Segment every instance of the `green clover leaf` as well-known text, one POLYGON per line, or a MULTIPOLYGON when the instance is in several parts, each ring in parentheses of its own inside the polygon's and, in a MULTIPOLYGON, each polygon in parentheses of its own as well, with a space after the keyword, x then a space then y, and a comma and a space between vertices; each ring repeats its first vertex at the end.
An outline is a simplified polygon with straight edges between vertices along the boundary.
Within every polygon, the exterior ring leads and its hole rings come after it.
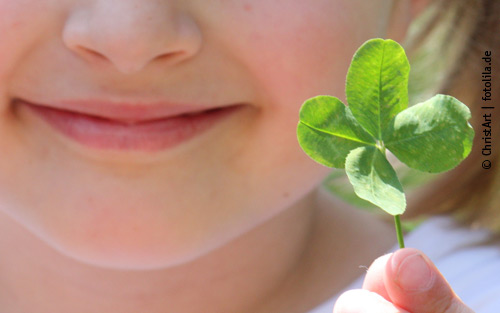
POLYGON ((443 95, 437 95, 426 101, 408 108, 408 80, 410 68, 404 49, 394 40, 370 39, 358 49, 353 58, 346 79, 346 96, 349 106, 344 105, 338 98, 322 95, 308 99, 303 104, 300 110, 297 128, 297 139, 304 152, 317 162, 328 167, 344 168, 357 196, 378 206, 388 213, 395 216, 396 226, 400 246, 404 247, 398 216, 405 212, 406 201, 402 186, 393 167, 386 158, 386 149, 392 152, 400 161, 417 170, 434 173, 446 171, 455 167, 467 157, 471 151, 474 131, 468 121, 472 117, 469 108, 454 97, 443 95))
POLYGON ((317 96, 306 101, 301 110, 299 115, 300 121, 297 132, 298 140, 303 150, 312 158, 318 162, 329 167, 344 168, 345 161, 346 157, 351 150, 361 146, 370 145, 375 145, 375 139, 363 129, 354 117, 349 109, 337 98, 329 96, 317 96))
POLYGON ((391 215, 403 214, 406 206, 406 201, 402 186, 398 179, 395 171, 382 152, 375 147, 360 147, 351 151, 348 155, 346 160, 345 169, 348 177, 354 188, 356 194, 361 198, 371 202, 376 205, 382 208, 391 215))
POLYGON ((401 161, 410 167, 421 171, 435 173, 447 171, 455 167, 467 157, 471 151, 474 131, 467 121, 472 117, 468 107, 453 97, 444 95, 437 95, 426 101, 415 105, 398 114, 384 131, 383 140, 387 148, 401 161))
POLYGON ((408 85, 410 66, 403 48, 397 42, 390 40, 374 39, 366 42, 355 54, 348 71, 346 82, 346 97, 350 108, 359 123, 377 139, 382 139, 382 131, 396 114, 408 107, 408 85))

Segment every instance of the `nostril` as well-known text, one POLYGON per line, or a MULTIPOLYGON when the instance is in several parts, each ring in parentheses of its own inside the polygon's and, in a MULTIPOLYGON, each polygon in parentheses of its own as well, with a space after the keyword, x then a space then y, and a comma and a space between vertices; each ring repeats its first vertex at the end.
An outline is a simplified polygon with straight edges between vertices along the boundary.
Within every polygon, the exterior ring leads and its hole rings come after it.
POLYGON ((106 56, 91 49, 89 49, 83 46, 76 46, 77 50, 81 51, 83 55, 89 57, 89 55, 92 59, 96 59, 100 61, 107 60, 106 56))
POLYGON ((163 54, 158 56, 157 59, 162 59, 173 58, 171 57, 176 56, 180 54, 184 54, 183 53, 182 51, 176 51, 174 52, 165 53, 163 54))
POLYGON ((160 62, 163 64, 169 64, 177 62, 180 60, 184 59, 187 53, 186 51, 173 51, 175 52, 170 52, 162 54, 154 58, 155 60, 160 62))

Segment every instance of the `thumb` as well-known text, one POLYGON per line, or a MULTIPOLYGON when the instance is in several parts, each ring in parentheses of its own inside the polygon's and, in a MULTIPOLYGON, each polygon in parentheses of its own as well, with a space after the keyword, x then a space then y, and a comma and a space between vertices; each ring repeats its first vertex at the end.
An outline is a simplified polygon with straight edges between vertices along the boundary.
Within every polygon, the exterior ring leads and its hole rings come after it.
POLYGON ((446 280, 429 258, 417 249, 405 248, 397 251, 391 255, 386 264, 386 269, 384 277, 385 286, 392 303, 411 312, 416 313, 474 313, 471 309, 464 304, 454 292, 446 280))

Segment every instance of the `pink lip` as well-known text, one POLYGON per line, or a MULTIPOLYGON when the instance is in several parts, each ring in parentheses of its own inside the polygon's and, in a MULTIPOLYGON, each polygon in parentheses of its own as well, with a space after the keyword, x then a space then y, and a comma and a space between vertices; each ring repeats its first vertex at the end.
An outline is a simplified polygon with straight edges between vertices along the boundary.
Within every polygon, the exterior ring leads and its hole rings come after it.
POLYGON ((212 106, 161 102, 151 103, 135 103, 111 102, 96 100, 65 100, 48 104, 37 104, 33 102, 20 99, 19 100, 35 105, 74 112, 89 115, 106 118, 113 120, 132 123, 175 116, 183 114, 194 113, 217 108, 222 106, 212 106))
MULTIPOLYGON (((171 148, 207 130, 220 121, 241 109, 245 105, 238 104, 201 112, 193 113, 193 107, 180 106, 165 109, 161 111, 157 107, 149 111, 143 107, 131 106, 127 108, 123 106, 109 107, 103 106, 99 108, 101 114, 98 117, 77 111, 69 111, 57 108, 34 104, 20 100, 14 102, 28 108, 62 134, 88 147, 100 149, 125 150, 139 150, 152 152, 171 148), (177 115, 190 111, 192 115, 177 115), (114 117, 109 120, 106 115, 114 117), (120 120, 115 119, 118 115, 120 120), (169 118, 164 116, 170 114, 169 118)), ((93 104, 87 107, 87 111, 98 108, 93 104)))

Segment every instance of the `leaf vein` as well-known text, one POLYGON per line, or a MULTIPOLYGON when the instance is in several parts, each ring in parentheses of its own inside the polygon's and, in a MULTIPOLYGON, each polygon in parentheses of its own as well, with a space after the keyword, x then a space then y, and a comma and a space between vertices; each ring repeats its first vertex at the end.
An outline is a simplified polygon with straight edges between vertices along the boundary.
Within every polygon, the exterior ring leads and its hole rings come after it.
POLYGON ((323 129, 319 129, 302 121, 299 122, 310 128, 319 132, 327 134, 344 139, 350 140, 356 142, 368 145, 375 146, 375 143, 366 142, 358 138, 346 136, 344 135, 331 132, 327 131, 323 129))
POLYGON ((381 121, 381 114, 382 114, 381 110, 382 104, 381 105, 382 85, 382 71, 384 63, 386 44, 382 44, 382 54, 381 61, 379 69, 379 80, 378 107, 378 115, 377 113, 378 121, 378 138, 380 139, 382 138, 381 129, 382 128, 381 121))

